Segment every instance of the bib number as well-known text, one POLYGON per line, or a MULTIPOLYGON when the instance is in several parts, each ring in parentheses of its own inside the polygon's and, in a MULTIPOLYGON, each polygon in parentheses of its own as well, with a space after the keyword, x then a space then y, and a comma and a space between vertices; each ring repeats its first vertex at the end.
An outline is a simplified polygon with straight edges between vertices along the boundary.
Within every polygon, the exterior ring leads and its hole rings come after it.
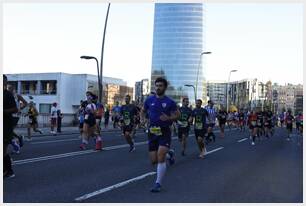
POLYGON ((153 135, 161 136, 162 134, 161 128, 159 127, 151 127, 150 129, 150 133, 155 134, 153 135))
POLYGON ((130 119, 124 119, 124 124, 126 125, 130 125, 130 119))
POLYGON ((195 124, 196 129, 203 129, 203 124, 200 122, 199 122, 195 124))
POLYGON ((87 113, 85 116, 85 120, 88 120, 89 115, 87 113))
POLYGON ((256 121, 253 121, 251 122, 252 126, 256 126, 256 121))
POLYGON ((182 127, 187 127, 188 126, 188 122, 186 121, 178 121, 179 126, 182 127))

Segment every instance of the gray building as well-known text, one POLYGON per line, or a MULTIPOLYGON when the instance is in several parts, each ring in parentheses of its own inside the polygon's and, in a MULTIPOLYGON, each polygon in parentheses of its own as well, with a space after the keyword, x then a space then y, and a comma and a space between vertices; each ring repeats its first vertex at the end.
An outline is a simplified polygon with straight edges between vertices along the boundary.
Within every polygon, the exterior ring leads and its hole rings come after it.
POLYGON ((151 91, 154 91, 154 82, 157 77, 162 76, 168 80, 169 84, 167 95, 174 99, 175 101, 180 102, 183 96, 188 96, 192 103, 194 101, 194 92, 192 88, 184 87, 185 84, 196 85, 197 73, 199 67, 199 78, 197 92, 198 98, 204 98, 204 78, 202 64, 199 66, 200 55, 203 50, 203 5, 200 3, 156 3, 155 6, 154 22, 153 45, 152 59, 151 78, 151 91))

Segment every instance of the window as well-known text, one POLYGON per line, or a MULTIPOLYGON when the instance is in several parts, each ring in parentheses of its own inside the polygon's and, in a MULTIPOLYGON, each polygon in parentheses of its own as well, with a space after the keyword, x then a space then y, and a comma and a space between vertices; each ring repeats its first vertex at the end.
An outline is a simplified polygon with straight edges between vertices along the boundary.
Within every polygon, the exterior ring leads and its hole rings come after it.
POLYGON ((52 105, 50 104, 39 104, 39 113, 46 113, 50 114, 52 105))
POLYGON ((16 81, 8 81, 8 85, 10 85, 13 89, 13 90, 17 91, 18 87, 18 82, 16 81))
POLYGON ((50 80, 46 81, 41 81, 41 87, 40 94, 56 94, 56 89, 57 91, 56 85, 57 81, 55 80, 50 80))
POLYGON ((21 94, 33 94, 31 95, 37 94, 36 88, 37 84, 37 81, 22 81, 21 84, 21 94))

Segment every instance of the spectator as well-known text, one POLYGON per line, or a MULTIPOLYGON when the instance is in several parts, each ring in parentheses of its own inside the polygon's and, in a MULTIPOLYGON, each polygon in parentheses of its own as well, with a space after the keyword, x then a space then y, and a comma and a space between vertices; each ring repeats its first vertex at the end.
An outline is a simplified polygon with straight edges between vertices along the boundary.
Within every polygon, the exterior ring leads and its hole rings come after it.
POLYGON ((13 130, 14 126, 13 122, 13 118, 12 114, 19 112, 13 95, 13 94, 7 90, 7 78, 4 74, 3 77, 3 127, 3 155, 4 177, 6 178, 10 178, 15 177, 14 170, 13 172, 11 158, 8 153, 7 150, 8 146, 10 143, 12 139, 13 135, 13 130))
POLYGON ((57 132, 59 133, 63 132, 61 131, 62 123, 63 114, 62 114, 60 109, 58 109, 57 112, 57 132))
POLYGON ((108 127, 109 120, 110 114, 109 107, 107 107, 105 112, 104 115, 104 125, 107 130, 108 127))
POLYGON ((53 103, 51 109, 51 129, 50 133, 56 135, 56 131, 55 133, 54 129, 56 127, 57 121, 57 110, 56 106, 57 108, 57 103, 53 103))

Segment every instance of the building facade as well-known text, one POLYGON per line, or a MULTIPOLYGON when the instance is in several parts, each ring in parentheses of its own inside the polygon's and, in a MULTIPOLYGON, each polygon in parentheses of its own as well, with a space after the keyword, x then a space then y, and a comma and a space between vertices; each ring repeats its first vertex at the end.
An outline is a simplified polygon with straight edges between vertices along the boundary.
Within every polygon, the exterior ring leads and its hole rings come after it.
POLYGON ((215 105, 219 108, 222 106, 225 108, 226 108, 226 96, 227 86, 227 82, 223 81, 207 81, 207 93, 208 99, 213 101, 215 105))
MULTIPOLYGON (((9 84, 13 86, 17 93, 22 95, 27 102, 33 101, 41 116, 48 116, 50 112, 52 103, 57 102, 59 107, 64 115, 63 123, 70 123, 75 117, 74 115, 78 109, 80 104, 80 100, 84 100, 86 97, 86 91, 91 91, 96 94, 98 94, 98 89, 97 76, 93 75, 85 74, 50 73, 49 73, 28 73, 24 74, 7 74, 9 84)), ((125 94, 133 95, 133 88, 127 86, 127 83, 121 79, 107 77, 103 77, 103 98, 104 104, 113 105, 115 101, 123 101, 125 94)), ((39 123, 44 120, 39 119, 39 123)))
POLYGON ((273 105, 276 111, 280 113, 281 112, 290 110, 294 113, 292 114, 296 114, 299 112, 303 112, 303 85, 294 85, 292 84, 280 85, 275 84, 271 87, 273 87, 273 93, 275 97, 272 99, 274 100, 273 105))
POLYGON ((154 22, 153 45, 151 77, 151 91, 154 91, 154 82, 157 77, 162 76, 168 80, 169 86, 167 90, 167 95, 175 99, 175 101, 180 102, 182 97, 187 96, 194 103, 194 92, 192 88, 186 87, 183 85, 195 85, 198 71, 199 69, 198 80, 197 97, 204 99, 204 89, 203 85, 204 79, 202 63, 199 65, 200 55, 203 50, 203 5, 200 3, 156 3, 155 6, 154 22))

